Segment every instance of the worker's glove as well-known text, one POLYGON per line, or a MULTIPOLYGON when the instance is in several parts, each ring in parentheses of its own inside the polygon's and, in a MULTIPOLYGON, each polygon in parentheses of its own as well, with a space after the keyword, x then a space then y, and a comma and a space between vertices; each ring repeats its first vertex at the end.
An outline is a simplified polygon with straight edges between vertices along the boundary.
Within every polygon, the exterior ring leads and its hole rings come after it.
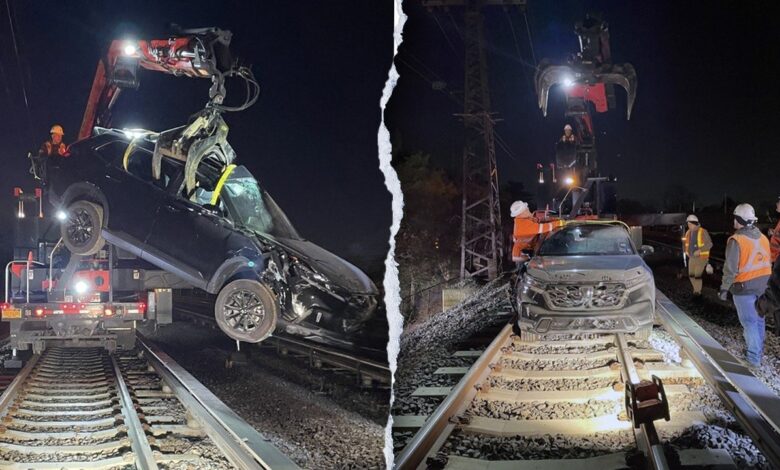
POLYGON ((718 296, 720 300, 725 301, 729 300, 728 299, 728 290, 722 289, 721 289, 718 296))

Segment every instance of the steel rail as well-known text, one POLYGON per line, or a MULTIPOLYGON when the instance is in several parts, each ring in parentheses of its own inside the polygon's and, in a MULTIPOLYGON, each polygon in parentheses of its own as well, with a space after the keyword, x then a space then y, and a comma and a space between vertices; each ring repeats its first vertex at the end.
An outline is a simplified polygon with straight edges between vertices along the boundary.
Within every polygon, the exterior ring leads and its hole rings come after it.
MULTIPOLYGON (((300 354, 319 359, 324 363, 365 375, 386 384, 391 383, 391 376, 389 366, 369 359, 356 356, 315 343, 279 335, 272 335, 257 346, 269 343, 275 343, 279 347, 296 350, 300 354), (312 352, 317 354, 312 356, 312 352)), ((195 317, 216 326, 215 318, 189 309, 185 307, 177 306, 176 310, 190 317, 195 317)))
MULTIPOLYGON (((667 470, 670 468, 664 453, 663 447, 659 442, 655 428, 642 423, 639 428, 631 426, 638 447, 645 455, 653 470, 667 470)), ((622 376, 625 387, 627 381, 633 384, 638 384, 640 379, 623 333, 617 333, 615 336, 618 349, 618 359, 622 368, 622 376)))
POLYGON ((169 356, 154 345, 146 341, 141 334, 137 334, 137 343, 149 363, 168 385, 183 404, 203 426, 207 434, 232 463, 242 469, 283 469, 298 470, 298 466, 228 407, 201 383, 179 365, 169 356))
POLYGON ((157 470, 158 468, 153 452, 148 440, 142 424, 135 409, 131 396, 118 365, 114 356, 110 357, 112 362, 121 402, 122 413, 125 418, 125 422, 132 449, 135 456, 135 462, 139 469, 144 470, 157 470))
POLYGON ((504 346, 510 341, 512 330, 511 323, 506 325, 458 383, 415 435, 395 460, 395 468, 400 470, 425 468, 426 459, 433 456, 444 443, 455 427, 454 419, 464 412, 477 394, 477 385, 484 381, 490 373, 492 365, 504 346))
POLYGON ((713 387, 724 405, 734 416, 774 468, 780 468, 780 401, 775 393, 755 376, 746 365, 737 359, 716 340, 661 292, 656 292, 656 315, 662 322, 667 332, 671 334, 708 383, 713 387))
POLYGON ((26 381, 40 358, 40 354, 34 354, 28 361, 22 369, 18 372, 16 376, 6 389, 0 396, 0 417, 6 413, 6 411, 17 396, 22 384, 26 381))

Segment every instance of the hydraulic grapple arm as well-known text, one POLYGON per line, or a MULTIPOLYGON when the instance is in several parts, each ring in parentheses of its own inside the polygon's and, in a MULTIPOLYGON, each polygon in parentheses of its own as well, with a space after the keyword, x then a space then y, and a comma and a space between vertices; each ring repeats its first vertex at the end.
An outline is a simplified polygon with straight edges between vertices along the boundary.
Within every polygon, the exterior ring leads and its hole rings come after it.
POLYGON ((79 133, 79 139, 89 137, 96 125, 110 127, 112 107, 123 88, 137 89, 139 85, 139 68, 181 76, 212 79, 212 86, 209 92, 208 106, 220 107, 225 97, 224 77, 232 75, 252 76, 247 67, 238 67, 230 54, 229 47, 232 33, 214 28, 182 30, 180 35, 164 39, 130 41, 122 40, 114 40, 98 65, 79 133))

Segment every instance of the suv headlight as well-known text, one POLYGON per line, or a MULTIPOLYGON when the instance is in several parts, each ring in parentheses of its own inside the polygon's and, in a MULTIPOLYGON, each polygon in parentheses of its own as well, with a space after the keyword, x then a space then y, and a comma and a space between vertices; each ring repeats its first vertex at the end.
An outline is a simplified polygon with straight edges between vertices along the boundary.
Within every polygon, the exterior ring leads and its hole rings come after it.
POLYGON ((521 286, 524 291, 532 290, 536 290, 542 292, 546 289, 547 283, 526 273, 523 279, 521 286))

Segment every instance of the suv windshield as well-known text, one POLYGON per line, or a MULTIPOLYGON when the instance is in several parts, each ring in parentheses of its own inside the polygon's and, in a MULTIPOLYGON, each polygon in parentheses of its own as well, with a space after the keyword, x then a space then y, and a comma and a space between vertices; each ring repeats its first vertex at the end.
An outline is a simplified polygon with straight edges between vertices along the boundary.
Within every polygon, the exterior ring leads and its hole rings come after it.
POLYGON ((635 253, 628 234, 623 227, 615 225, 594 225, 577 225, 565 227, 554 232, 543 241, 539 250, 539 255, 545 256, 607 255, 631 255, 635 253))
POLYGON ((228 208, 236 225, 276 237, 292 239, 301 239, 285 215, 265 190, 261 189, 258 183, 248 170, 242 166, 238 166, 232 172, 225 182, 220 194, 228 208))

